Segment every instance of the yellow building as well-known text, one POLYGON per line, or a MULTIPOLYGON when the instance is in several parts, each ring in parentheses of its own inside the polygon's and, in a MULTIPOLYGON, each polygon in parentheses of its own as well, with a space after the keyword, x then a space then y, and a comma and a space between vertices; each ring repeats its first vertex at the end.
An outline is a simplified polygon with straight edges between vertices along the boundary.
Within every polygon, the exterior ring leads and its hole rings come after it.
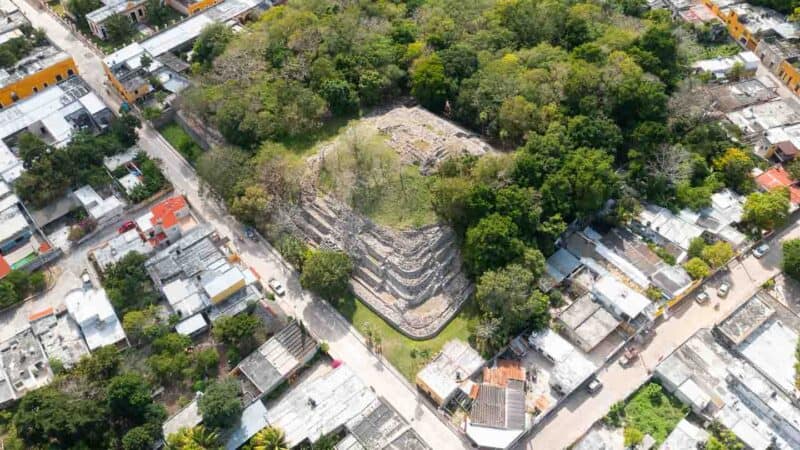
POLYGON ((21 99, 31 96, 72 76, 78 74, 77 66, 70 55, 52 46, 38 47, 14 66, 13 70, 0 71, 0 107, 6 107, 21 99))
POLYGON ((783 39, 795 39, 800 37, 800 33, 796 25, 787 21, 784 17, 771 9, 754 6, 744 3, 738 3, 734 0, 702 0, 703 4, 710 8, 714 14, 722 20, 726 25, 730 35, 739 43, 751 51, 755 51, 758 44, 761 39, 768 36, 774 36, 783 39))
POLYGON ((224 0, 166 0, 166 4, 182 14, 188 16, 190 16, 218 4, 224 0))
POLYGON ((781 63, 780 68, 779 75, 782 81, 794 92, 800 94, 800 71, 797 66, 798 62, 797 58, 792 60, 785 60, 781 63))

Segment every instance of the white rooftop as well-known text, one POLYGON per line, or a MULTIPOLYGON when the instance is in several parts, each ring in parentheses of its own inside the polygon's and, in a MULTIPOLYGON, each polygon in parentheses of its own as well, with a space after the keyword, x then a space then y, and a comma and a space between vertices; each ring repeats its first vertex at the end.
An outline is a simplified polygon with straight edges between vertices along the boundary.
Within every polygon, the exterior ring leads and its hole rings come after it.
POLYGON ((548 356, 553 362, 554 366, 550 374, 550 385, 559 387, 563 393, 568 394, 589 378, 597 368, 595 364, 588 359, 585 354, 550 328, 530 335, 529 342, 534 348, 548 356))
POLYGON ((141 150, 136 146, 130 148, 124 152, 110 156, 103 157, 103 161, 104 165, 109 171, 113 171, 122 166, 134 160, 137 155, 141 150))
POLYGON ((740 128, 745 135, 750 135, 764 132, 769 129, 781 126, 800 122, 800 116, 790 104, 786 100, 780 99, 750 106, 729 113, 725 115, 731 122, 740 128))
POLYGON ((791 393, 796 391, 795 382, 795 352, 798 342, 798 333, 777 319, 763 325, 749 336, 738 348, 739 352, 758 369, 785 392, 791 393))
POLYGON ((208 327, 208 323, 202 314, 198 313, 176 324, 175 329, 177 333, 187 336, 190 336, 198 332, 203 330, 208 327))
POLYGON ((116 196, 112 195, 104 199, 90 186, 86 185, 73 192, 77 199, 93 219, 99 220, 107 216, 112 216, 118 213, 123 206, 122 202, 116 196))
POLYGON ((15 237, 21 232, 29 228, 29 224, 24 214, 18 205, 19 199, 13 194, 0 200, 0 243, 4 242, 8 239, 15 237))
POLYGON ((756 71, 760 61, 756 55, 752 51, 748 51, 729 57, 722 57, 698 61, 691 66, 698 70, 709 73, 718 78, 723 78, 732 70, 735 65, 739 64, 743 65, 745 70, 750 71, 756 71))
POLYGON ((627 286, 619 281, 613 275, 605 275, 596 280, 592 288, 592 293, 602 302, 608 305, 618 313, 622 311, 630 320, 645 312, 645 310, 652 304, 645 296, 627 286))
MULTIPOLYGON (((84 104, 89 104, 94 110, 98 102, 102 104, 101 100, 85 86, 84 82, 75 77, 65 82, 50 87, 33 96, 21 100, 6 108, 0 110, 0 139, 4 139, 32 125, 37 124, 54 126, 55 128, 47 130, 49 136, 56 145, 64 144, 71 136, 73 129, 66 121, 65 117, 84 108, 84 104)), ((36 129, 35 134, 41 135, 40 130, 36 129)))
POLYGON ((676 450, 697 449, 698 445, 707 441, 710 434, 703 429, 693 424, 685 419, 682 419, 659 448, 661 450, 676 450))
POLYGON ((283 430, 288 448, 293 448, 308 439, 312 442, 336 430, 353 418, 357 416, 378 398, 347 365, 342 365, 322 377, 301 383, 296 386, 267 411, 267 423, 283 430))
POLYGON ((126 335, 104 290, 92 288, 86 289, 81 288, 68 292, 64 299, 68 312, 81 328, 90 351, 106 345, 113 345, 125 339, 126 335))
POLYGON ((202 417, 199 411, 197 397, 174 415, 168 418, 164 423, 162 427, 163 435, 166 438, 173 434, 177 433, 184 428, 190 428, 202 423, 202 417))
POLYGON ((259 400, 251 404, 244 409, 232 432, 225 445, 225 450, 235 450, 239 448, 257 433, 268 425, 267 418, 267 410, 263 403, 259 400))
POLYGON ((445 400, 457 390, 460 383, 470 377, 484 365, 485 361, 478 352, 473 349, 465 342, 458 340, 451 340, 444 345, 440 353, 417 374, 417 380, 423 383, 439 398, 445 400))

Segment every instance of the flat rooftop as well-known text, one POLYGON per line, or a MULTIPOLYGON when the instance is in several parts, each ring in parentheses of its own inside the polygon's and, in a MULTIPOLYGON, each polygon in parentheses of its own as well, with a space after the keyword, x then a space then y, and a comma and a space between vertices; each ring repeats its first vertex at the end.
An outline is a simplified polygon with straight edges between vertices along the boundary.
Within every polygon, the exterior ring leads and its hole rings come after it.
MULTIPOLYGON (((395 448, 396 443, 408 443, 408 438, 416 436, 414 433, 409 434, 410 427, 394 409, 380 398, 346 365, 342 365, 316 378, 306 380, 297 384, 273 405, 267 405, 267 423, 284 430, 287 446, 292 448, 306 441, 312 443, 324 436, 343 427, 353 435, 366 449, 390 449, 395 448)), ((423 449, 429 448, 417 437, 410 448, 423 449)))
POLYGON ((727 119, 740 128, 745 136, 749 136, 762 133, 772 128, 796 123, 800 122, 800 115, 786 100, 778 99, 769 102, 751 105, 739 110, 726 114, 727 119))
POLYGON ((612 315, 601 305, 595 302, 591 294, 586 294, 580 297, 559 315, 558 319, 568 327, 577 339, 577 343, 584 351, 588 352, 593 349, 616 329, 621 322, 612 315))
POLYGON ((259 397, 269 392, 279 385, 290 374, 311 358, 316 351, 317 343, 297 322, 291 322, 244 359, 239 364, 236 369, 257 389, 256 396, 259 397))
POLYGON ((460 383, 470 377, 485 365, 485 361, 478 352, 473 349, 465 342, 458 340, 451 340, 446 343, 439 354, 421 370, 417 373, 417 384, 422 383, 432 391, 440 399, 446 399, 457 390, 460 383))
POLYGON ((708 88, 712 96, 715 100, 717 109, 724 113, 728 113, 749 106, 769 101, 777 98, 777 94, 771 89, 766 86, 758 79, 749 79, 740 82, 717 85, 708 88))
POLYGON ((667 390, 673 393, 685 403, 692 405, 696 412, 711 420, 718 420, 751 448, 764 450, 768 447, 774 435, 776 447, 780 449, 800 448, 800 412, 780 390, 746 361, 738 358, 715 340, 710 330, 702 328, 660 363, 654 372, 667 390))
POLYGON ((23 99, 6 108, 0 110, 0 140, 5 140, 32 126, 37 124, 36 130, 30 130, 47 142, 57 146, 65 144, 69 140, 76 129, 85 125, 91 125, 91 120, 105 113, 111 115, 110 111, 96 94, 92 93, 85 81, 78 77, 72 77, 63 82, 43 90, 36 95, 23 99), (42 127, 46 132, 41 132, 42 127))
POLYGON ((141 42, 131 44, 107 56, 103 61, 105 65, 111 68, 140 55, 145 51, 154 59, 166 53, 185 46, 197 38, 205 27, 214 23, 225 23, 265 4, 265 0, 226 0, 226 1, 190 17, 167 29, 155 34, 141 42))
POLYGON ((196 397, 182 409, 165 421, 162 427, 163 436, 167 438, 171 435, 177 433, 184 428, 190 428, 202 423, 202 417, 199 411, 198 402, 196 397))
POLYGON ((83 338, 80 328, 77 323, 66 314, 56 315, 51 307, 42 314, 36 315, 29 318, 32 330, 41 343, 49 360, 58 360, 68 369, 72 368, 83 356, 89 354, 89 350, 83 338))
POLYGON ((52 377, 47 357, 31 328, 27 328, 10 339, 0 343, 0 360, 1 366, 17 397, 26 392, 49 384, 52 377))
POLYGON ((4 69, 0 69, 0 88, 4 88, 58 63, 72 58, 65 52, 52 45, 46 45, 37 47, 30 51, 26 56, 15 63, 12 70, 4 69))
POLYGON ((100 247, 92 251, 92 254, 101 271, 105 271, 109 267, 118 262, 130 253, 138 253, 142 255, 148 255, 154 251, 153 247, 141 237, 136 229, 132 229, 113 237, 100 247))
POLYGON ((737 345, 741 343, 746 339, 775 313, 775 310, 764 300, 757 294, 739 307, 726 318, 718 324, 717 329, 734 344, 737 345))

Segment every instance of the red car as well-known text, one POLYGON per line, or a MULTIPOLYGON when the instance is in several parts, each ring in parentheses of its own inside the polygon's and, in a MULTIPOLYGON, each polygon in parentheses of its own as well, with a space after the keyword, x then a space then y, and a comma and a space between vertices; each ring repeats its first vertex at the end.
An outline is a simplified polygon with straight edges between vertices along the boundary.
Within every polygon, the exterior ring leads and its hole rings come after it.
POLYGON ((134 221, 129 220, 122 224, 118 229, 118 233, 121 234, 133 229, 137 227, 134 221))

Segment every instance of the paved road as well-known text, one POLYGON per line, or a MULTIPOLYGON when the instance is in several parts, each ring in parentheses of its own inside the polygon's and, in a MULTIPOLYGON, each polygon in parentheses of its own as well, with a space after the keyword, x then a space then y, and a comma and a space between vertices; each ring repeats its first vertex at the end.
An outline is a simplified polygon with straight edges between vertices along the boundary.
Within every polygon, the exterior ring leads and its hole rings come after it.
MULTIPOLYGON (((280 255, 266 243, 248 241, 239 243, 242 260, 253 268, 265 279, 273 277, 283 281, 288 292, 280 301, 281 307, 289 314, 299 316, 317 337, 328 342, 331 356, 351 366, 360 377, 393 405, 433 449, 454 449, 465 448, 463 441, 424 404, 414 389, 394 371, 387 368, 382 360, 369 352, 353 327, 337 312, 326 303, 316 299, 300 288, 297 274, 286 266, 280 255)), ((200 195, 198 178, 192 167, 150 126, 146 125, 140 130, 139 146, 150 155, 162 160, 162 169, 177 191, 184 194, 198 214, 216 228, 220 234, 235 238, 244 234, 242 226, 214 201, 200 195)), ((74 57, 81 75, 104 101, 118 110, 121 100, 107 86, 100 58, 46 11, 40 10, 23 0, 13 0, 29 19, 35 27, 44 29, 50 39, 74 57)))

